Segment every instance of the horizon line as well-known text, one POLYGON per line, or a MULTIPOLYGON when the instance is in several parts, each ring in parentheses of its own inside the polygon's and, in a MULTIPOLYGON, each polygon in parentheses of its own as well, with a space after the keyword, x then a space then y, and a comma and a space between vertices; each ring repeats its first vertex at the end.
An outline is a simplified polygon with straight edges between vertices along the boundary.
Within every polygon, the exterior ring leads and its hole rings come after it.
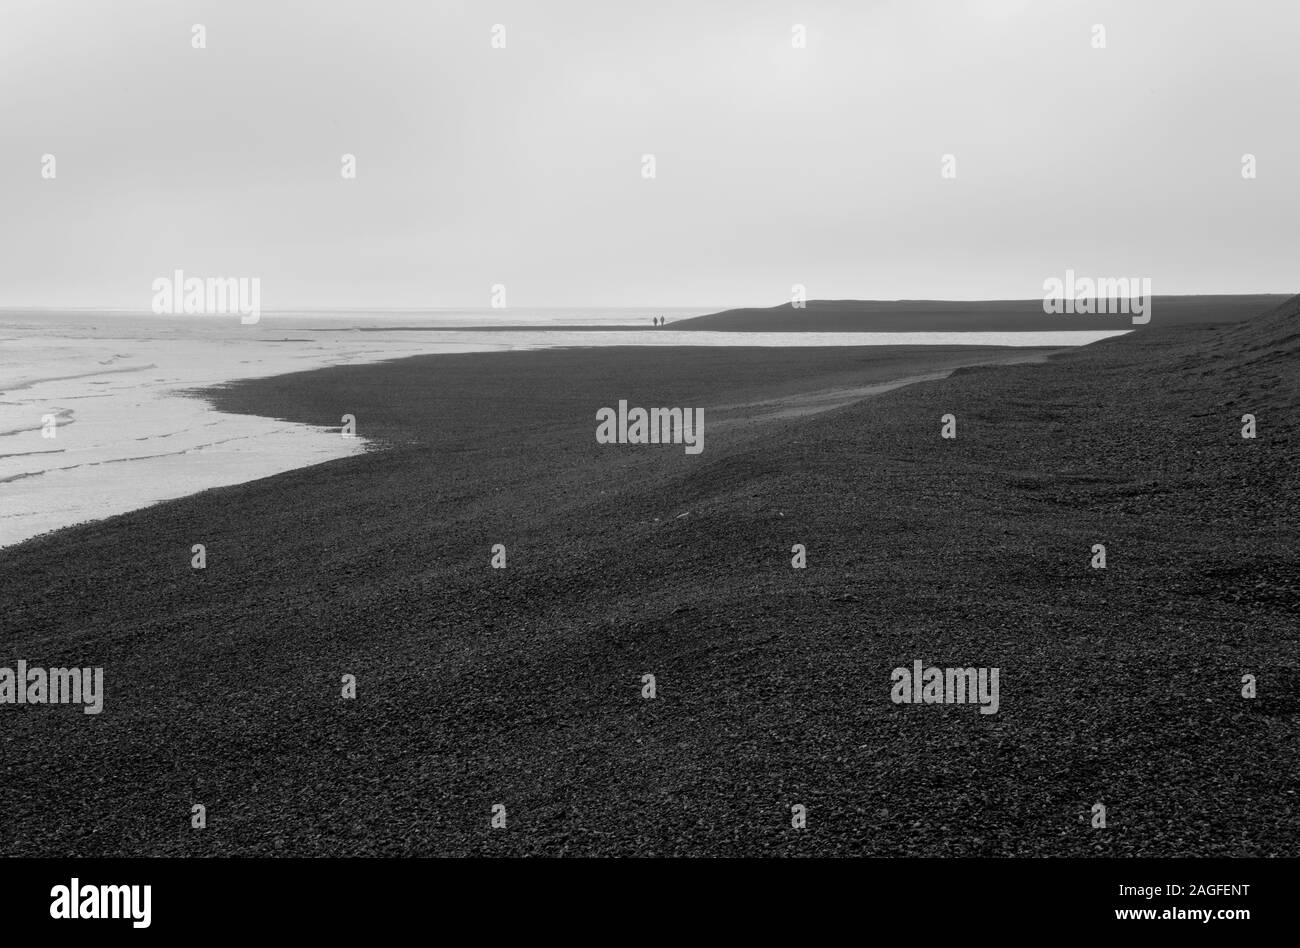
MULTIPOLYGON (((625 305, 575 304, 571 305, 515 305, 499 308, 488 306, 439 306, 417 307, 367 306, 330 307, 304 306, 260 310, 263 315, 299 313, 391 313, 478 312, 506 314, 533 311, 613 310, 640 311, 650 309, 676 310, 691 309, 711 309, 719 312, 738 309, 773 309, 793 305, 793 300, 774 304, 647 304, 625 305)), ((897 303, 933 302, 942 303, 1011 303, 1042 302, 1043 296, 1027 297, 952 298, 948 297, 908 297, 886 298, 846 297, 808 298, 804 304, 834 302, 897 303)), ((152 316, 183 316, 187 314, 158 314, 149 309, 94 306, 24 305, 0 305, 0 313, 27 312, 76 312, 152 316)), ((1291 297, 1300 294, 1300 290, 1284 291, 1216 292, 1212 293, 1152 293, 1151 298, 1228 298, 1250 296, 1276 296, 1291 297)))

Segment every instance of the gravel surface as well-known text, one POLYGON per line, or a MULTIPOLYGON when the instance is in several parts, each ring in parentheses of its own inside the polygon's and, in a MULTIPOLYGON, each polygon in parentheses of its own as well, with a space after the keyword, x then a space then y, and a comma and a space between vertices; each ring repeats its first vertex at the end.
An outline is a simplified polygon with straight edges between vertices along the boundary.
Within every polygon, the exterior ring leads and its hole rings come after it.
POLYGON ((367 454, 203 494, 52 535, 0 552, 2 663, 104 665, 107 699, 98 717, 65 707, 0 706, 0 853, 34 855, 637 855, 1295 855, 1300 852, 1297 623, 1298 297, 1274 313, 1234 325, 1147 330, 1027 365, 970 369, 815 413, 771 411, 772 402, 924 373, 972 358, 964 351, 601 349, 422 357, 245 382, 212 393, 219 408, 336 426, 345 412, 377 447, 367 454), (706 448, 597 445, 594 412, 623 398, 642 406, 705 406, 706 448), (890 670, 913 663, 1000 668, 1000 710, 891 703, 890 670), (939 438, 942 414, 957 415, 958 439, 939 438), (1258 439, 1239 437, 1244 412, 1258 416, 1258 439), (207 544, 207 569, 189 568, 193 543, 207 544), (1107 569, 1089 568, 1092 544, 1107 545, 1107 569), (492 544, 507 545, 508 568, 490 569, 492 544), (207 829, 189 828, 193 803, 207 806, 207 829), (791 569, 792 544, 807 545, 808 568, 791 569), (807 830, 791 829, 791 805, 807 806, 807 830), (1259 698, 1241 697, 1242 674, 1258 676, 1259 698), (357 676, 357 699, 341 699, 341 675, 357 676), (1107 806, 1107 828, 1089 825, 1096 802, 1107 806), (507 807, 506 829, 489 825, 496 803, 507 807), (656 675, 657 697, 642 698, 643 674, 656 675))

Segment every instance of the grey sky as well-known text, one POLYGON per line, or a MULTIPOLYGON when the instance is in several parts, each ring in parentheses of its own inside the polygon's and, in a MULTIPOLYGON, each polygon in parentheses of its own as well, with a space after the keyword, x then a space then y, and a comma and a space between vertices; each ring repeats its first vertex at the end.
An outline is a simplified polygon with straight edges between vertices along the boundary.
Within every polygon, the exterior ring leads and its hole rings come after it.
POLYGON ((1049 275, 1150 276, 1154 293, 1297 291, 1300 287, 1300 55, 1300 4, 1275 0, 1133 2, 656 0, 287 2, 283 0, 5 0, 0 7, 0 306, 98 306, 149 309, 152 280, 182 267, 191 276, 260 276, 263 308, 488 306, 492 283, 506 284, 510 306, 775 305, 801 282, 812 298, 1035 298, 1049 275), (341 177, 342 154, 356 154, 357 179, 341 177), (1256 155, 1258 178, 1242 179, 1242 154, 1256 155), (57 178, 41 179, 42 154, 56 156, 57 178), (794 23, 807 26, 807 49, 791 48, 794 23), (191 48, 192 24, 205 25, 207 49, 191 48), (956 180, 940 177, 943 154, 956 156, 956 180), (641 155, 655 154, 657 178, 643 179, 641 155), (491 49, 491 29, 505 25, 506 49, 491 49), (1105 25, 1106 49, 1092 48, 1092 25, 1105 25))

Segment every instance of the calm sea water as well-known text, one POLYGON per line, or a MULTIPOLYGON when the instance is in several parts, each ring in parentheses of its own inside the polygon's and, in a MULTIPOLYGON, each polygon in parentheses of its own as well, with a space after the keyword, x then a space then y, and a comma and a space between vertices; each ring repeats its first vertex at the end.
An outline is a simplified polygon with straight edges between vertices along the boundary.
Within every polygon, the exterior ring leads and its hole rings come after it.
POLYGON ((180 391, 240 379, 268 376, 332 365, 379 361, 408 355, 553 347, 628 345, 787 346, 971 345, 1058 347, 1083 344, 1120 333, 1111 331, 1023 333, 738 333, 673 330, 671 322, 712 310, 464 310, 264 314, 258 324, 244 326, 233 316, 166 317, 100 312, 6 312, 0 320, 0 548, 57 528, 117 514, 214 487, 240 483, 366 450, 364 440, 340 437, 339 431, 217 411, 180 391), (412 326, 504 326, 531 327, 506 331, 417 332, 412 326), (649 329, 654 314, 668 319, 666 328, 649 329), (643 331, 610 331, 609 326, 646 325, 643 331), (378 324, 407 329, 360 331, 378 324), (583 326, 581 330, 547 330, 547 326, 583 326))

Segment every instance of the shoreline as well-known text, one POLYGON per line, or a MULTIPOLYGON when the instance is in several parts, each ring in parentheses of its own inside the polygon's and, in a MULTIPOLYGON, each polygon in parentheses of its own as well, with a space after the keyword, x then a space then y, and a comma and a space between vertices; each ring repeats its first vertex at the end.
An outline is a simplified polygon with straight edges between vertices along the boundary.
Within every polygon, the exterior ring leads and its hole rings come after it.
MULTIPOLYGON (((190 469, 191 486, 179 490, 175 474, 158 481, 153 492, 141 493, 138 478, 130 482, 120 481, 124 490, 133 493, 121 498, 100 500, 112 508, 99 515, 72 519, 50 512, 69 508, 44 505, 42 517, 7 524, 9 531, 0 543, 0 553, 66 529, 98 522, 218 488, 230 487, 317 465, 335 462, 378 446, 363 435, 347 441, 338 440, 339 423, 319 419, 309 424, 254 411, 224 412, 216 406, 243 385, 338 368, 328 365, 291 372, 247 377, 168 392, 167 399, 193 415, 190 403, 197 398, 209 407, 201 416, 212 430, 205 443, 163 453, 81 460, 75 465, 8 475, 0 483, 12 484, 30 478, 29 491, 38 495, 51 471, 78 471, 92 477, 89 467, 175 459, 168 464, 179 473, 187 456, 213 457, 213 451, 231 451, 220 444, 238 440, 243 455, 237 459, 244 471, 214 470, 202 479, 190 469), (283 458, 286 447, 296 445, 292 457, 283 458)), ((937 372, 881 380, 869 386, 800 393, 803 405, 821 402, 818 411, 840 406, 908 384, 941 378, 960 368, 1019 363, 1067 350, 1031 347, 930 347, 869 347, 890 351, 891 356, 912 355, 920 361, 951 363, 956 349, 963 360, 937 372)), ((519 351, 583 351, 596 355, 622 348, 593 346, 529 350, 502 349, 479 353, 449 352, 399 356, 397 360, 379 360, 360 364, 378 364, 405 359, 432 358, 466 355, 498 355, 519 351)), ((24 388, 63 378, 25 383, 24 388)), ((65 483, 64 490, 78 490, 77 483, 65 483)), ((130 369, 110 369, 104 371, 119 373, 130 369)), ((790 408, 796 414, 810 410, 790 408)), ((16 458, 36 456, 34 451, 16 458)))

